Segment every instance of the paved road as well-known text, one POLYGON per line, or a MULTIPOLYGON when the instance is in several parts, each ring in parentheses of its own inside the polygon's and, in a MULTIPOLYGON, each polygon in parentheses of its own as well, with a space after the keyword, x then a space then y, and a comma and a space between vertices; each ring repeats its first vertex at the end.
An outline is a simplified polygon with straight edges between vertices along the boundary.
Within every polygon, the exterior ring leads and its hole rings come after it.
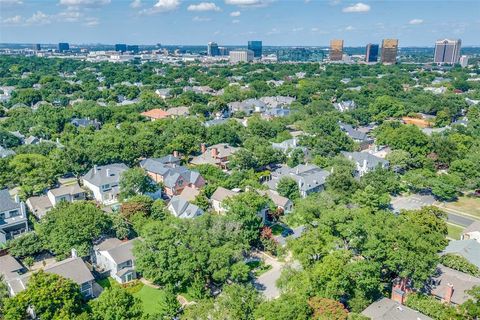
POLYGON ((447 221, 461 226, 466 227, 468 226, 475 221, 473 218, 468 217, 457 214, 452 212, 445 208, 440 208, 442 209, 446 212, 448 216, 447 221))
POLYGON ((263 293, 268 300, 277 298, 280 294, 280 290, 276 287, 276 282, 280 276, 284 263, 278 261, 278 260, 265 256, 263 257, 265 264, 273 266, 270 270, 261 275, 256 279, 254 281, 254 286, 258 291, 263 293))

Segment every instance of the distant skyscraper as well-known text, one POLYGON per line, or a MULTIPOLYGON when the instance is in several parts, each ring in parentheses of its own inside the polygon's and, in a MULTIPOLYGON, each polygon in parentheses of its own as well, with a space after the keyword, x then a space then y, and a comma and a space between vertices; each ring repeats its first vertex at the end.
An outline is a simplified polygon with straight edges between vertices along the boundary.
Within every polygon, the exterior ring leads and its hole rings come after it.
POLYGON ((248 62, 252 61, 254 58, 254 52, 251 50, 247 50, 243 49, 245 50, 234 50, 230 51, 229 55, 229 59, 231 63, 248 62))
POLYGON ((343 56, 343 40, 337 39, 335 39, 330 41, 330 60, 333 61, 341 61, 343 56))
POLYGON ((136 54, 137 53, 139 52, 139 46, 137 45, 127 45, 126 51, 132 52, 136 54))
POLYGON ((41 49, 41 44, 34 44, 33 46, 33 50, 38 51, 42 50, 41 49))
POLYGON ((366 47, 365 61, 368 62, 377 62, 378 58, 379 45, 377 44, 373 44, 369 43, 366 47))
POLYGON ((69 49, 69 43, 58 43, 58 51, 61 52, 68 51, 69 49))
POLYGON ((469 57, 465 55, 463 55, 462 57, 461 55, 459 62, 461 66, 462 67, 464 68, 468 66, 468 63, 469 57))
POLYGON ((382 44, 381 55, 381 59, 382 63, 387 64, 395 64, 398 51, 398 39, 383 39, 382 44))
POLYGON ((254 52, 254 58, 261 58, 262 56, 263 47, 262 46, 262 41, 248 41, 248 50, 250 50, 254 52))
POLYGON ((210 56, 219 56, 220 54, 219 48, 217 43, 215 42, 209 42, 207 46, 207 55, 210 56))
POLYGON ((115 44, 115 51, 120 52, 126 52, 127 50, 127 45, 125 44, 115 44))
POLYGON ((218 47, 220 57, 221 56, 226 56, 230 53, 229 52, 228 48, 224 47, 218 47))
POLYGON ((435 48, 434 61, 435 63, 444 64, 442 63, 450 64, 454 64, 459 62, 460 56, 461 40, 459 39, 449 40, 451 39, 445 39, 441 40, 437 40, 435 44, 435 48))

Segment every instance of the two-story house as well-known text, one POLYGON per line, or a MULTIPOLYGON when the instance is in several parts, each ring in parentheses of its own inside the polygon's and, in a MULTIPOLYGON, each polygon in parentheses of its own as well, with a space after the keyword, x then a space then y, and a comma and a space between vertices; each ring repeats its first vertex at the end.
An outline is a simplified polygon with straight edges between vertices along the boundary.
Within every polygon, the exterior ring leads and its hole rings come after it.
POLYGON ((82 182, 85 187, 92 191, 95 200, 106 205, 114 204, 118 202, 118 196, 120 192, 119 185, 121 174, 129 168, 125 164, 121 163, 109 164, 111 165, 99 166, 96 165, 85 174, 82 178, 82 182))
POLYGON ((49 190, 46 195, 41 196, 31 197, 27 199, 26 204, 30 211, 39 219, 43 217, 48 211, 59 203, 63 201, 68 202, 72 202, 81 200, 85 200, 86 193, 79 185, 76 181, 74 184, 65 185, 49 190))
POLYGON ((378 168, 388 168, 390 162, 386 160, 373 155, 367 152, 348 152, 342 151, 341 153, 347 158, 355 163, 355 174, 358 178, 369 172, 378 168))
POLYGON ((222 143, 220 144, 213 145, 207 148, 205 144, 201 144, 201 155, 194 157, 190 163, 194 165, 209 164, 217 166, 226 170, 228 162, 230 158, 238 149, 238 148, 230 146, 229 144, 222 143))
POLYGON ((191 170, 183 166, 178 165, 178 163, 173 161, 172 157, 165 157, 161 158, 149 158, 141 161, 140 165, 155 182, 163 184, 165 193, 170 197, 181 194, 182 190, 186 187, 198 189, 202 188, 205 184, 205 181, 199 172, 191 170))
POLYGON ((186 200, 182 197, 178 196, 174 196, 170 201, 167 207, 170 213, 176 217, 181 218, 194 218, 199 216, 204 213, 202 209, 186 200))
POLYGON ((28 222, 26 209, 24 203, 20 201, 19 197, 17 195, 13 200, 7 188, 0 191, 0 244, 4 244, 8 240, 13 238, 23 233, 28 231, 28 222))
POLYGON ((136 239, 126 241, 122 241, 116 238, 108 238, 101 241, 101 242, 94 246, 92 256, 91 254, 91 259, 97 271, 102 272, 108 272, 111 277, 121 284, 129 282, 136 279, 137 275, 135 271, 135 259, 132 252, 133 243, 136 239))

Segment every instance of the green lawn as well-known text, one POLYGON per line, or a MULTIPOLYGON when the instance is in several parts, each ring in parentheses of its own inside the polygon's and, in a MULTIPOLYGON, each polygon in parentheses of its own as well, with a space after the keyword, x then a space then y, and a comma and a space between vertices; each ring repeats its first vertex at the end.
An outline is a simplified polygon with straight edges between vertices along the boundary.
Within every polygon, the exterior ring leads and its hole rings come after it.
POLYGON ((153 315, 159 312, 162 307, 161 307, 164 302, 165 298, 164 292, 162 290, 153 288, 145 285, 143 285, 141 289, 137 292, 132 295, 138 298, 142 301, 143 307, 144 312, 148 314, 153 315))
POLYGON ((118 285, 118 284, 113 278, 109 277, 97 281, 97 282, 101 287, 105 289, 108 288, 112 287, 114 285, 118 285))
POLYGON ((280 235, 284 229, 284 227, 278 224, 274 224, 276 225, 271 226, 271 228, 273 235, 280 235))
POLYGON ((480 198, 468 197, 460 197, 457 201, 448 203, 445 204, 445 207, 460 211, 477 217, 480 218, 480 198))
POLYGON ((447 223, 448 231, 448 236, 453 239, 458 240, 460 239, 461 234, 464 229, 463 227, 453 224, 447 223))

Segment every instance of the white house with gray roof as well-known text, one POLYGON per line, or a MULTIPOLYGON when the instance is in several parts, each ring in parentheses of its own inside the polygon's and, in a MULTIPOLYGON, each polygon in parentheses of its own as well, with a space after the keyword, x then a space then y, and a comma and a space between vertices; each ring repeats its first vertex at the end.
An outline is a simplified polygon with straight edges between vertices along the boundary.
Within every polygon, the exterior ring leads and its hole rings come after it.
POLYGON ((93 247, 93 252, 91 256, 92 261, 96 270, 101 273, 108 272, 111 277, 121 284, 129 282, 137 278, 137 275, 135 269, 135 258, 132 251, 133 247, 133 243, 138 239, 134 239, 126 241, 122 241, 116 238, 108 238, 103 240, 93 247))
POLYGON ((167 207, 170 213, 176 217, 181 218, 194 218, 203 214, 204 213, 202 209, 186 200, 182 197, 178 196, 174 196, 170 201, 167 207))
POLYGON ((129 168, 125 164, 121 163, 109 164, 111 165, 99 166, 96 165, 85 174, 82 178, 82 184, 92 192, 95 200, 106 205, 114 204, 118 202, 118 196, 120 192, 119 185, 121 174, 129 168))
POLYGON ((5 244, 9 240, 14 238, 19 235, 28 231, 28 222, 26 209, 24 203, 20 201, 18 196, 14 196, 13 200, 7 188, 0 191, 0 244, 5 244))
POLYGON ((301 197, 305 197, 311 193, 323 191, 326 180, 331 173, 315 165, 309 164, 305 165, 301 164, 293 168, 287 166, 283 166, 272 172, 269 178, 265 183, 272 190, 276 190, 278 182, 284 177, 290 178, 297 182, 301 197))
POLYGON ((390 162, 386 160, 373 155, 367 152, 348 152, 342 151, 341 153, 348 159, 355 163, 356 170, 355 174, 358 178, 369 172, 378 168, 388 168, 390 162))

